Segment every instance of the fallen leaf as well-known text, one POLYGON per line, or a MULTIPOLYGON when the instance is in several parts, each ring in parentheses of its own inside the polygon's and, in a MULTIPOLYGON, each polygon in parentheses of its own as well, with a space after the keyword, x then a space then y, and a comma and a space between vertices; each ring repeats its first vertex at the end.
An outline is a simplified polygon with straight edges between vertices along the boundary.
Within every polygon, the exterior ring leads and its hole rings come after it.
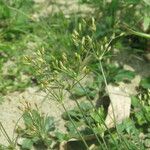
POLYGON ((130 114, 131 100, 128 94, 118 86, 118 87, 110 85, 107 86, 108 93, 110 100, 110 104, 108 108, 108 112, 106 118, 105 123, 109 129, 110 128, 115 127, 116 124, 120 124, 124 119, 128 118, 130 114))

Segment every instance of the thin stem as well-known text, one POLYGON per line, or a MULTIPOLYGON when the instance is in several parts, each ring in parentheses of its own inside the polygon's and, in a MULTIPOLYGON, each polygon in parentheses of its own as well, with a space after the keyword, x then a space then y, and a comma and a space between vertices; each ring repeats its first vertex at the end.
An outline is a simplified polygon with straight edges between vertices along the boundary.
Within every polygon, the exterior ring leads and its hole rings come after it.
POLYGON ((0 129, 3 134, 7 140, 10 145, 13 146, 14 145, 12 141, 8 135, 4 127, 0 121, 0 129))
MULTIPOLYGON (((102 149, 104 149, 101 144, 102 144, 97 134, 93 129, 90 123, 82 109, 78 101, 74 98, 77 105, 80 111, 81 112, 84 119, 88 124, 89 128, 90 126, 91 132, 92 130, 96 138, 102 149)), ((67 91, 71 94, 72 95, 71 91, 67 91)))
POLYGON ((17 143, 18 135, 15 139, 15 131, 19 122, 23 116, 22 114, 15 124, 15 126, 13 130, 13 137, 12 135, 13 139, 14 143, 15 141, 15 146, 17 143))
POLYGON ((130 34, 136 35, 140 37, 147 38, 145 39, 150 39, 150 34, 147 34, 142 32, 136 31, 130 28, 129 28, 127 24, 123 24, 123 27, 128 31, 127 35, 130 34))
POLYGON ((89 148, 84 138, 78 130, 75 124, 67 110, 63 103, 62 104, 61 102, 62 106, 67 114, 71 122, 78 134, 81 138, 87 149, 88 150, 89 150, 89 148))
POLYGON ((78 130, 75 124, 67 110, 63 102, 62 103, 62 99, 61 99, 57 96, 50 90, 46 87, 45 87, 50 93, 50 95, 51 93, 53 97, 54 96, 59 103, 60 101, 60 103, 67 114, 72 124, 80 137, 85 145, 87 149, 88 150, 89 150, 89 148, 84 138, 78 130))
MULTIPOLYGON (((99 61, 100 69, 102 73, 104 81, 107 91, 108 95, 109 94, 108 85, 105 74, 103 68, 101 61, 100 59, 99 61)), ((114 108, 112 102, 111 104, 111 100, 110 103, 112 107, 113 111, 113 115, 114 119, 113 122, 114 120, 114 124, 116 128, 118 136, 121 137, 120 141, 122 138, 123 140, 124 142, 126 147, 129 149, 129 147, 127 143, 125 142, 124 137, 123 139, 122 137, 119 133, 116 126, 117 125, 115 117, 114 108)))
MULTIPOLYGON (((86 94, 86 96, 87 96, 89 101, 91 105, 97 113, 100 119, 102 120, 104 125, 108 131, 109 131, 109 130, 106 125, 104 120, 103 119, 100 115, 97 109, 95 109, 95 107, 91 100, 90 100, 86 90, 84 88, 80 82, 78 82, 78 83, 82 89, 83 89, 86 94)), ((107 148, 108 150, 107 145, 103 137, 102 138, 102 139, 106 148, 106 150, 107 148)))

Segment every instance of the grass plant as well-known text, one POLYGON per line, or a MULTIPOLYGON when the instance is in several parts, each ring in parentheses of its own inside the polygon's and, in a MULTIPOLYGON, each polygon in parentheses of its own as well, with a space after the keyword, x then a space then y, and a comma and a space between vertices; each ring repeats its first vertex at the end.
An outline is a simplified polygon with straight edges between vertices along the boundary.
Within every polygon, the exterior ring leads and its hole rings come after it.
MULTIPOLYGON (((67 133, 54 132, 54 120, 49 116, 44 116, 40 114, 40 110, 33 110, 29 107, 23 111, 23 117, 26 128, 19 130, 18 135, 24 139, 24 143, 19 146, 23 149, 31 149, 33 146, 41 144, 47 149, 58 149, 60 142, 76 139, 75 143, 79 143, 81 150, 90 150, 92 145, 95 150, 138 149, 142 150, 149 148, 148 142, 150 143, 149 131, 150 117, 150 95, 149 90, 150 86, 149 77, 143 77, 138 88, 138 94, 131 97, 132 103, 131 116, 120 124, 110 129, 105 125, 106 112, 104 107, 96 108, 95 103, 96 96, 100 93, 100 97, 108 96, 107 89, 107 84, 112 84, 117 85, 121 82, 129 83, 137 74, 137 72, 125 70, 120 63, 116 64, 114 60, 115 56, 119 54, 119 51, 125 51, 126 44, 133 50, 134 37, 138 38, 141 43, 136 43, 136 51, 139 50, 145 53, 144 46, 139 45, 142 43, 147 44, 150 38, 149 31, 149 9, 150 5, 148 1, 144 0, 125 0, 121 1, 115 0, 110 1, 102 0, 79 0, 80 6, 86 3, 90 7, 94 10, 92 15, 70 14, 68 18, 63 12, 59 12, 40 17, 37 20, 32 16, 37 10, 35 1, 27 0, 22 1, 14 0, 10 1, 0 0, 0 67, 0 91, 2 96, 8 93, 18 90, 23 90, 27 87, 36 85, 47 92, 51 98, 61 105, 65 112, 62 116, 66 123, 67 133), (67 92, 76 104, 75 109, 68 110, 65 105, 65 95, 67 92), (84 98, 84 103, 79 99, 84 98)), ((16 148, 7 134, 2 124, 0 124, 1 131, 6 137, 6 139, 9 143, 11 148, 16 148)), ((73 150, 72 146, 69 150, 73 150)))

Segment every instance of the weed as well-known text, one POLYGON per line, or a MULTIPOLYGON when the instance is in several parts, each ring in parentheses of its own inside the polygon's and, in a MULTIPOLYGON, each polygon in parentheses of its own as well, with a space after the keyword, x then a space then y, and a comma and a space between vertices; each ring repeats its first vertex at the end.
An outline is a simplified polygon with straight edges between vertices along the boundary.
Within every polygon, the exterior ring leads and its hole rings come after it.
MULTIPOLYGON (((149 136, 149 132, 148 128, 150 120, 149 95, 149 77, 141 80, 137 95, 132 97, 132 107, 130 119, 125 120, 114 128, 109 130, 104 121, 106 116, 106 112, 103 107, 97 108, 94 106, 96 96, 100 93, 99 96, 103 97, 107 96, 107 84, 113 84, 117 85, 121 82, 129 83, 135 76, 136 72, 124 70, 122 65, 114 63, 114 56, 117 55, 116 49, 123 50, 128 46, 131 50, 136 49, 135 53, 143 54, 146 47, 139 44, 146 44, 149 39, 149 26, 150 22, 149 15, 149 2, 145 0, 126 0, 120 1, 114 0, 110 1, 102 0, 80 0, 80 3, 86 3, 95 8, 93 17, 86 16, 81 18, 71 14, 68 18, 61 12, 45 17, 40 17, 38 22, 31 17, 36 8, 30 6, 34 6, 34 2, 30 0, 18 1, 13 0, 8 2, 4 0, 0 0, 0 31, 0 75, 0 93, 5 94, 17 90, 22 90, 29 86, 36 84, 46 91, 63 107, 65 112, 62 116, 66 121, 66 125, 68 132, 65 134, 58 132, 54 135, 55 129, 55 120, 51 117, 42 115, 39 109, 32 109, 28 107, 23 111, 23 116, 25 127, 18 129, 18 133, 23 139, 23 143, 20 144, 22 148, 29 149, 36 145, 41 145, 46 148, 53 148, 53 143, 57 143, 74 138, 81 141, 85 145, 85 149, 89 149, 89 136, 91 136, 90 140, 95 144, 96 149, 128 149, 143 149, 148 146, 149 136), (72 110, 67 110, 64 103, 65 97, 65 93, 69 93, 77 106, 72 110), (89 82, 85 84, 83 81, 90 77, 89 82), (81 103, 79 98, 83 97, 85 102, 81 103), (141 138, 141 133, 145 136, 141 138)), ((10 145, 14 146, 9 138, 10 145)), ((2 132, 6 130, 1 126, 2 132)))
POLYGON ((20 128, 17 129, 18 134, 22 136, 20 137, 24 140, 20 144, 23 149, 30 149, 34 146, 40 146, 44 148, 50 148, 53 140, 54 140, 54 138, 51 134, 51 132, 55 130, 55 125, 54 118, 49 116, 44 116, 41 114, 40 114, 38 109, 32 109, 28 106, 30 105, 28 103, 27 106, 23 112, 23 118, 25 126, 25 128, 24 129, 20 128))

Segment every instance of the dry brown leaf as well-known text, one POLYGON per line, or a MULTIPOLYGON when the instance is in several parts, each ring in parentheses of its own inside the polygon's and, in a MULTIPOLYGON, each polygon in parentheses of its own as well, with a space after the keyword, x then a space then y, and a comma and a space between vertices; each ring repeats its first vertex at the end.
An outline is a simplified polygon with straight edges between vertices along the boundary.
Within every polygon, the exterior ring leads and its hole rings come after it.
MULTIPOLYGON (((115 127, 115 125, 120 123, 127 118, 129 118, 130 114, 131 101, 130 96, 131 95, 135 95, 137 93, 136 88, 139 84, 141 77, 137 75, 131 82, 132 83, 128 84, 121 82, 119 85, 119 86, 108 85, 107 87, 107 91, 110 99, 110 104, 108 108, 108 112, 105 121, 105 123, 109 129, 110 128, 115 127)), ((129 70, 129 67, 128 68, 129 70)))
POLYGON ((108 85, 107 88, 110 100, 110 104, 108 108, 108 114, 107 114, 105 122, 108 128, 116 127, 115 126, 115 125, 121 123, 124 119, 128 118, 130 114, 131 100, 128 94, 118 86, 119 87, 111 86, 113 85, 108 85))

